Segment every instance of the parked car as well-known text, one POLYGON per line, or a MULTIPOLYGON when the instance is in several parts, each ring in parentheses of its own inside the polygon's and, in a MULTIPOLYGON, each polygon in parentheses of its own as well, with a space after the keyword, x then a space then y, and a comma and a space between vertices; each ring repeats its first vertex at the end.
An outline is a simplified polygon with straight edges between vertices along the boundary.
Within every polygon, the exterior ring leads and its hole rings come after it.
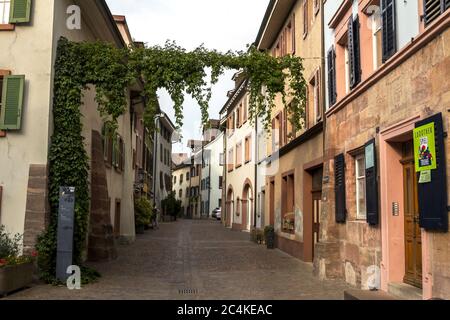
POLYGON ((216 213, 216 218, 217 220, 221 220, 221 210, 220 207, 216 213))
POLYGON ((215 219, 220 220, 221 218, 221 208, 217 207, 219 208, 215 208, 212 213, 211 217, 215 219))

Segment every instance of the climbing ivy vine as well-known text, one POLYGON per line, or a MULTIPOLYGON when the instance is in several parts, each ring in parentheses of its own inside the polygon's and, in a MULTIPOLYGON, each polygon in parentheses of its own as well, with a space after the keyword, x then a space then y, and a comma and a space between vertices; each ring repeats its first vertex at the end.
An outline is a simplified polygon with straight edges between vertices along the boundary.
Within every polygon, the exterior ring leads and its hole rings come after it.
MULTIPOLYGON (((221 74, 228 69, 241 70, 248 80, 249 104, 249 118, 254 121, 257 116, 261 118, 266 129, 271 127, 271 112, 275 104, 275 97, 280 94, 294 129, 301 129, 304 117, 306 84, 303 75, 302 58, 289 56, 276 58, 251 46, 246 52, 231 52, 223 53, 213 50, 208 50, 202 46, 189 52, 172 42, 167 42, 164 46, 119 48, 103 42, 73 42, 61 37, 58 44, 55 68, 53 98, 53 132, 49 154, 49 198, 51 210, 50 223, 46 232, 39 237, 37 247, 39 254, 39 265, 42 278, 49 282, 55 282, 57 217, 60 186, 72 186, 76 188, 74 242, 73 263, 82 266, 87 237, 90 199, 89 194, 89 162, 82 133, 82 113, 81 109, 84 90, 94 90, 99 112, 108 128, 107 132, 113 132, 117 127, 117 119, 127 110, 127 88, 137 79, 142 80, 146 100, 145 121, 147 127, 153 128, 153 119, 158 110, 157 90, 166 89, 173 100, 177 126, 181 128, 183 124, 183 105, 185 93, 189 94, 197 101, 201 111, 203 124, 207 124, 209 117, 208 111, 212 85, 216 84, 221 74), (286 104, 287 99, 293 103, 286 104)), ((82 274, 85 283, 99 275, 84 267, 82 274)))

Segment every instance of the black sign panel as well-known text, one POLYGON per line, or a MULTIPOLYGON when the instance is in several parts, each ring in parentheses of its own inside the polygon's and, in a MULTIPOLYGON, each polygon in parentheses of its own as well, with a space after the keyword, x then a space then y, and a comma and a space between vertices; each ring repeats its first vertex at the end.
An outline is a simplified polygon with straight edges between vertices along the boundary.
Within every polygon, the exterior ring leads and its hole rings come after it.
MULTIPOLYGON (((444 145, 444 135, 442 114, 440 113, 416 123, 416 128, 434 122, 436 162, 437 168, 431 171, 431 181, 427 183, 419 183, 418 186, 419 209, 420 219, 420 226, 427 230, 443 231, 448 232, 448 219, 447 194, 446 161, 444 145)), ((418 180, 420 180, 420 173, 418 173, 418 180)))
POLYGON ((75 188, 71 187, 60 187, 60 196, 58 218, 57 243, 57 258, 56 275, 59 280, 66 281, 68 277, 66 272, 68 267, 72 265, 73 240, 74 224, 75 194, 75 188))

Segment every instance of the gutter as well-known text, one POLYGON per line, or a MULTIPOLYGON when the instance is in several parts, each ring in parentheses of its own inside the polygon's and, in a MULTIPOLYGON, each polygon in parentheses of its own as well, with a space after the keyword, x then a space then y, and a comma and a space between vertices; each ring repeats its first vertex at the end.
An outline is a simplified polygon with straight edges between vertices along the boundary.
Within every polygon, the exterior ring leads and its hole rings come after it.
POLYGON ((122 47, 126 47, 126 44, 116 24, 116 22, 105 0, 96 0, 96 4, 99 9, 103 15, 105 19, 109 22, 109 28, 113 35, 116 40, 116 44, 117 44, 122 47))

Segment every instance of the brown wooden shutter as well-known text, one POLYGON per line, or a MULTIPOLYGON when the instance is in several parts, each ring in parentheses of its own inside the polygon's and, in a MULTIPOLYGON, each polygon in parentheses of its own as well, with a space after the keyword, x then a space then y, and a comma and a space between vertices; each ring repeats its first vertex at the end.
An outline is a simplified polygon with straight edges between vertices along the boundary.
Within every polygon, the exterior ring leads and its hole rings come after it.
MULTIPOLYGON (((431 230, 447 232, 448 230, 448 218, 447 193, 446 160, 444 142, 444 135, 442 114, 438 112, 438 114, 416 123, 416 128, 430 123, 434 123, 435 135, 435 147, 436 155, 434 155, 437 166, 437 169, 431 171, 431 183, 418 183, 419 210, 420 214, 420 226, 427 230, 431 230)), ((414 150, 415 153, 419 151, 414 150)))
POLYGON ((381 4, 382 26, 382 50, 383 62, 387 61, 396 51, 396 25, 395 0, 382 0, 381 4))
POLYGON ((345 174, 345 158, 344 154, 339 154, 341 155, 336 156, 334 161, 335 167, 335 218, 337 223, 345 223, 346 219, 346 197, 345 174))

